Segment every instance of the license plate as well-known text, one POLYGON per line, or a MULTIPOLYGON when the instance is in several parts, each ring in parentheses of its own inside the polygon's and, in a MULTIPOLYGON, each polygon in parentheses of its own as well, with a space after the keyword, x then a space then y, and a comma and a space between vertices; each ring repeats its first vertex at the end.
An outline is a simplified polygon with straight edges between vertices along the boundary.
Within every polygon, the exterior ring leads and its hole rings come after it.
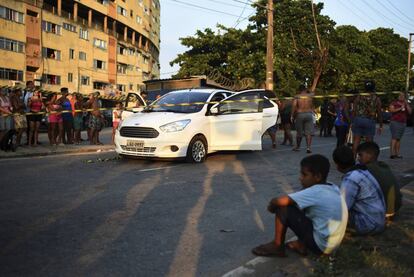
POLYGON ((127 140, 127 144, 125 144, 129 147, 140 148, 144 148, 144 141, 134 140, 127 140))

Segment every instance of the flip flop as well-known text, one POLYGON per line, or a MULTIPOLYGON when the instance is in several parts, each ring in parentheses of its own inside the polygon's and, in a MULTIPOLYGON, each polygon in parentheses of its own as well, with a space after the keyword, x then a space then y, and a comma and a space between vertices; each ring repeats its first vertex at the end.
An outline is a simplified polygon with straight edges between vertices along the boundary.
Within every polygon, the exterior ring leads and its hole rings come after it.
POLYGON ((301 243, 296 240, 295 241, 291 241, 286 243, 285 245, 288 249, 293 251, 303 256, 307 256, 308 253, 306 247, 303 248, 305 249, 299 249, 297 245, 297 244, 301 243))
POLYGON ((286 255, 283 247, 276 247, 275 243, 273 241, 268 243, 260 245, 252 249, 252 253, 255 255, 259 256, 272 257, 286 257, 286 255))

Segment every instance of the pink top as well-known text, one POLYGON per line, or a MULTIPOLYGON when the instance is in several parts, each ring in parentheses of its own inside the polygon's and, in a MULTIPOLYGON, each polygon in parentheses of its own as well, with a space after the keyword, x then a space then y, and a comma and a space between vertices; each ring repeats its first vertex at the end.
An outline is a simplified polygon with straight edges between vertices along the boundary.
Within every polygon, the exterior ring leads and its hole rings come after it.
MULTIPOLYGON (((58 123, 63 121, 61 115, 61 113, 59 112, 54 112, 49 114, 49 122, 52 123, 58 123)), ((55 104, 52 105, 53 111, 54 111, 60 108, 62 106, 55 104)))

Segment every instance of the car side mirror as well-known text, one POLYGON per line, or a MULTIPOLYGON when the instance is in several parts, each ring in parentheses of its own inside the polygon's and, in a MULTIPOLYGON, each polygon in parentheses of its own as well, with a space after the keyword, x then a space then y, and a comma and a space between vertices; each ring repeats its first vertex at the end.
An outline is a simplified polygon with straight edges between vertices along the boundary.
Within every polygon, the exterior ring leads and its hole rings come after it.
POLYGON ((219 111, 217 105, 216 107, 212 107, 210 110, 210 114, 214 115, 218 115, 219 111))

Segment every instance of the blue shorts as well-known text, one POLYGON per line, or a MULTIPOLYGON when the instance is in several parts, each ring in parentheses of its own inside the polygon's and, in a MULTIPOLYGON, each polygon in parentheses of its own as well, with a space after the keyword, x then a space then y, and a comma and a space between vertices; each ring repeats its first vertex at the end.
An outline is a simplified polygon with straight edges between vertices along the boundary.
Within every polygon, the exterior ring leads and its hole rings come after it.
POLYGON ((373 137, 375 136, 376 124, 375 120, 370 118, 358 116, 354 118, 352 125, 352 129, 353 135, 360 136, 369 137, 373 137))

